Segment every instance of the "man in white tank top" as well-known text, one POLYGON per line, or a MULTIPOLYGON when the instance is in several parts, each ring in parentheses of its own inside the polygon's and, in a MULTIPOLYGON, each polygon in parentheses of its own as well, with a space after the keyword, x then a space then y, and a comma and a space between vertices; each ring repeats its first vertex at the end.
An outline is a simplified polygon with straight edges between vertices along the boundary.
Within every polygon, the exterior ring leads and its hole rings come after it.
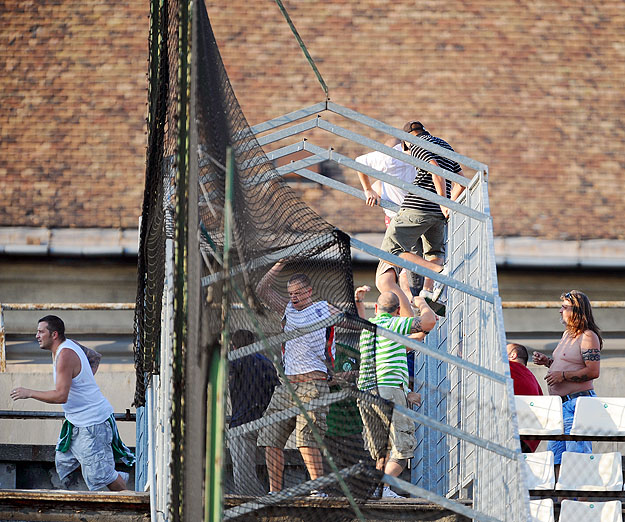
POLYGON ((63 321, 55 316, 49 315, 39 320, 36 337, 41 349, 52 352, 54 382, 56 387, 52 390, 42 391, 19 387, 11 391, 12 400, 32 398, 46 403, 62 405, 66 419, 70 424, 64 424, 65 447, 59 450, 62 440, 57 447, 55 462, 57 471, 62 481, 74 470, 80 466, 83 477, 90 490, 109 489, 115 491, 126 490, 126 478, 116 471, 112 445, 114 438, 118 438, 116 427, 111 419, 113 412, 112 406, 101 392, 94 378, 94 357, 91 362, 81 347, 75 342, 65 338, 65 329, 63 321))

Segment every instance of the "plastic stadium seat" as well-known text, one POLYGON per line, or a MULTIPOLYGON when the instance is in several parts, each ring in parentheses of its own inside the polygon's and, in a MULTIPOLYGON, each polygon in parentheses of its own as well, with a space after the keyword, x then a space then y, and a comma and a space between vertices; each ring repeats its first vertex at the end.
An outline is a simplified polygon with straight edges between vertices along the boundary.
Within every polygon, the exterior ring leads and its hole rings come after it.
POLYGON ((622 506, 619 500, 603 502, 583 502, 568 500, 562 500, 559 521, 560 522, 622 522, 622 506))
POLYGON ((530 501, 530 517, 531 522, 555 522, 554 517, 554 507, 553 500, 549 498, 545 499, 535 500, 530 501))
POLYGON ((560 396, 525 396, 517 395, 515 398, 520 435, 554 435, 563 434, 562 402, 560 396))
POLYGON ((545 452, 529 453, 524 453, 523 457, 525 464, 527 489, 531 490, 538 489, 554 489, 555 482, 554 465, 554 454, 550 451, 545 452))
POLYGON ((596 454, 589 454, 569 452, 563 452, 559 476, 556 486, 556 490, 584 490, 607 491, 623 491, 622 457, 620 452, 596 454))
POLYGON ((575 413, 571 433, 575 435, 625 435, 625 398, 581 397, 577 399, 575 413))

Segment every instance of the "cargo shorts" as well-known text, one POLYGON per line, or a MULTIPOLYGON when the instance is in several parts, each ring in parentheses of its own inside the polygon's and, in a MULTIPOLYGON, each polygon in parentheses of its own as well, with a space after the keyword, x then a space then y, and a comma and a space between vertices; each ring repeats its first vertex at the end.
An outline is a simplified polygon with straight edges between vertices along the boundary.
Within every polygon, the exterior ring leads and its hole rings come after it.
MULTIPOLYGON (((296 429, 296 447, 320 447, 313 436, 311 428, 302 413, 287 419, 260 428, 257 445, 261 447, 274 447, 283 448, 292 432, 296 429)), ((314 399, 322 398, 330 392, 327 380, 313 380, 290 384, 304 405, 314 399)), ((289 392, 286 385, 277 386, 263 417, 298 406, 289 392)), ((326 418, 329 407, 324 406, 313 410, 308 410, 307 413, 318 431, 321 438, 323 438, 327 430, 326 418)))
MULTIPOLYGON (((402 208, 393 218, 385 234, 382 244, 381 249, 392 254, 397 255, 406 252, 421 253, 426 260, 445 257, 445 231, 446 221, 442 214, 435 214, 413 209, 406 209, 402 208)), ((391 268, 395 270, 397 275, 402 269, 380 259, 376 272, 376 279, 391 268)))

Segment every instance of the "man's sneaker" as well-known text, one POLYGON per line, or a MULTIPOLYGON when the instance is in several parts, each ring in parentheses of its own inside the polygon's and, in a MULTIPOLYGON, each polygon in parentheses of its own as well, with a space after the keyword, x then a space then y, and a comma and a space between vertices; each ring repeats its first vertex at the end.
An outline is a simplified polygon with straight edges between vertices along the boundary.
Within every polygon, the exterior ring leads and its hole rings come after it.
POLYGON ((323 498, 327 498, 328 496, 328 494, 318 490, 311 490, 310 494, 309 495, 310 497, 323 498))
POLYGON ((391 490, 389 486, 384 486, 382 493, 382 498, 407 498, 400 495, 399 495, 392 490, 391 490))
POLYGON ((433 295, 432 291, 422 289, 419 294, 419 297, 432 299, 433 295))
POLYGON ((442 284, 438 282, 435 282, 432 294, 432 301, 435 302, 444 301, 444 299, 441 299, 442 294, 445 289, 446 285, 442 284))
POLYGON ((446 305, 441 303, 432 301, 431 299, 426 297, 425 300, 428 305, 434 312, 436 314, 441 317, 445 317, 446 313, 446 305))

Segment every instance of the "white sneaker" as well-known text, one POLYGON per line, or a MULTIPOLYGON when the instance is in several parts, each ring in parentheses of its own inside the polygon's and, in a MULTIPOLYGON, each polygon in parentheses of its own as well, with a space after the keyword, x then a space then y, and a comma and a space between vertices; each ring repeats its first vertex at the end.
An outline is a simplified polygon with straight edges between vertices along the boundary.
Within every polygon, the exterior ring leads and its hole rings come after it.
POLYGON ((392 490, 391 490, 389 486, 384 486, 382 493, 382 498, 407 498, 400 495, 399 495, 392 490))
POLYGON ((439 301, 444 290, 446 286, 440 283, 436 282, 435 281, 431 299, 434 303, 439 301))
POLYGON ((432 291, 422 289, 419 294, 419 297, 426 298, 426 297, 432 299, 433 295, 432 291))

